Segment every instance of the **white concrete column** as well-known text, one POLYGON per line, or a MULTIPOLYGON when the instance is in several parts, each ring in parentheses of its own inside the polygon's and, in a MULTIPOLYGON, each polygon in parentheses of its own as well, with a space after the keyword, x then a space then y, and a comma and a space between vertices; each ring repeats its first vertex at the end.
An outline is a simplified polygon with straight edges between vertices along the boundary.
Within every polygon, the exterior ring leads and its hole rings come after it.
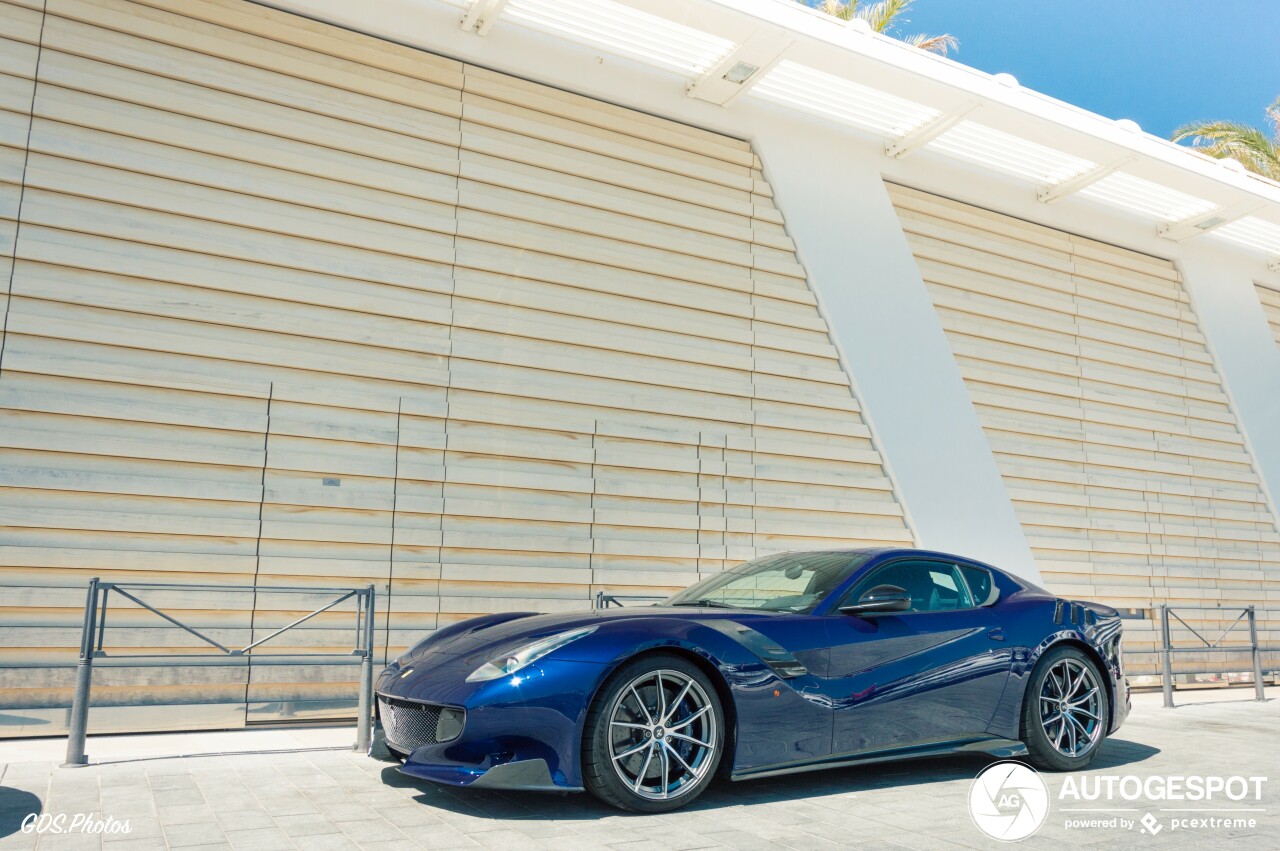
POLYGON ((1253 456, 1274 514, 1280 494, 1280 350, 1275 341, 1255 290, 1255 280, 1267 275, 1259 262, 1203 243, 1189 247, 1179 265, 1201 329, 1215 358, 1221 377, 1253 456))
POLYGON ((850 137, 779 121, 760 130, 754 140, 778 204, 819 299, 881 449, 888 462, 922 546, 975 557, 1037 582, 1039 573, 937 315, 879 172, 874 167, 881 154, 854 149, 850 137))

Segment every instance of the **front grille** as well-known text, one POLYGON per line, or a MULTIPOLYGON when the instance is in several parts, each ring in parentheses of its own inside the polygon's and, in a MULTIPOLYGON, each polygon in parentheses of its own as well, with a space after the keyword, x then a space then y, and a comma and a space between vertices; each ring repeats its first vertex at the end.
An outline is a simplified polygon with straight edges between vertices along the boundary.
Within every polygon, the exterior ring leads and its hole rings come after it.
POLYGON ((435 743, 437 726, 444 707, 434 704, 413 702, 379 695, 379 714, 388 742, 411 751, 425 744, 435 743))

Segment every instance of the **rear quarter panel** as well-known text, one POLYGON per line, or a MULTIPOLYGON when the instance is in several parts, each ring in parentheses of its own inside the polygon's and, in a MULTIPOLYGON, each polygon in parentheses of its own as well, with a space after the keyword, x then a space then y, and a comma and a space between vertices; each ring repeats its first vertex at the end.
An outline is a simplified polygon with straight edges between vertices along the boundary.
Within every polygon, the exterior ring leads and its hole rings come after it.
POLYGON ((1122 631, 1122 622, 1113 610, 1095 604, 1064 600, 1042 591, 1019 590, 997 603, 997 612, 1004 622, 1012 656, 1012 665, 1009 680, 988 732, 1011 739, 1020 739, 1023 704, 1028 684, 1036 665, 1047 651, 1064 643, 1075 644, 1083 648, 1101 668, 1108 693, 1111 715, 1107 732, 1117 729, 1128 713, 1128 692, 1119 656, 1114 650, 1122 631))

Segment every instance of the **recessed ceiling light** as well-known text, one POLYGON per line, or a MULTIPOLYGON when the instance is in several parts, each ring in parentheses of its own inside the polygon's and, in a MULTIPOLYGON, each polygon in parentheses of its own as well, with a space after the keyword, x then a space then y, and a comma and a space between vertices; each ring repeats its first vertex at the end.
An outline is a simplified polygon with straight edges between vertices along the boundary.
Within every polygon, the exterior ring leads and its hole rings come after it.
POLYGON ((726 81, 737 84, 742 84, 759 70, 759 66, 744 62, 737 62, 723 77, 726 81))

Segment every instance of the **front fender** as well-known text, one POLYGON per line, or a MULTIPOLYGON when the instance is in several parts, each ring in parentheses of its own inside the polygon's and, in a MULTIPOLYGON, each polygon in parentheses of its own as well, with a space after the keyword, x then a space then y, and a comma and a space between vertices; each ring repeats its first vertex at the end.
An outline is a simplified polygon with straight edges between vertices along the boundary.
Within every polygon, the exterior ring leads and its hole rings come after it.
POLYGON ((761 642, 752 642, 753 630, 734 637, 723 625, 731 623, 740 628, 746 625, 723 619, 705 621, 656 617, 602 625, 594 635, 565 647, 556 657, 600 664, 603 672, 587 704, 594 700, 610 678, 623 664, 641 655, 665 651, 697 657, 718 675, 733 704, 725 714, 734 719, 735 728, 725 740, 733 742, 730 769, 736 773, 776 764, 826 756, 831 752, 831 701, 819 691, 817 679, 801 667, 782 665, 775 659, 761 658, 761 642))

